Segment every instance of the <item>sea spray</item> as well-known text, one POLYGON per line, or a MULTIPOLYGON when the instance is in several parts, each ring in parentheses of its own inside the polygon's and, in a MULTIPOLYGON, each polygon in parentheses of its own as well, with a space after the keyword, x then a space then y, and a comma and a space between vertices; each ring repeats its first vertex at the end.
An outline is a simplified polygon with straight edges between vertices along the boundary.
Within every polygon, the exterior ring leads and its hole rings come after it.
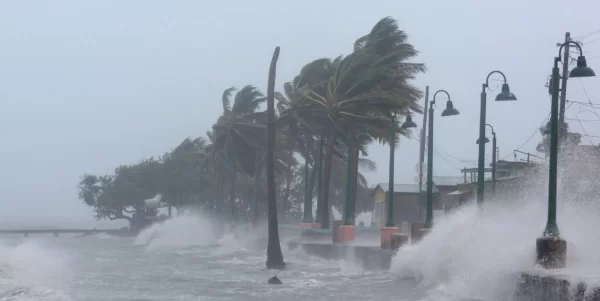
POLYGON ((213 225, 208 218, 203 217, 199 215, 185 215, 172 218, 160 223, 155 224, 141 231, 135 239, 133 244, 146 246, 148 250, 160 250, 179 249, 188 247, 205 246, 216 243, 217 238, 214 231, 213 225))
POLYGON ((3 242, 0 246, 0 300, 71 300, 64 292, 68 284, 66 280, 72 275, 68 265, 69 259, 68 253, 50 247, 41 240, 36 240, 30 239, 23 242, 9 245, 3 242))
MULTIPOLYGON (((433 231, 418 244, 402 248, 395 257, 392 266, 392 273, 401 277, 408 277, 419 280, 422 286, 430 288, 432 299, 441 300, 443 294, 450 300, 455 297, 488 300, 512 300, 520 272, 536 270, 535 241, 542 233, 547 219, 547 202, 544 192, 546 188, 543 184, 538 183, 520 198, 508 200, 498 199, 487 199, 482 209, 473 204, 466 206, 451 214, 435 221, 433 231)), ((574 202, 566 196, 558 205, 558 222, 562 237, 568 241, 567 260, 567 268, 560 273, 594 284, 598 284, 594 277, 579 277, 592 274, 600 275, 600 255, 596 252, 600 246, 600 218, 600 209, 596 202, 574 202)))

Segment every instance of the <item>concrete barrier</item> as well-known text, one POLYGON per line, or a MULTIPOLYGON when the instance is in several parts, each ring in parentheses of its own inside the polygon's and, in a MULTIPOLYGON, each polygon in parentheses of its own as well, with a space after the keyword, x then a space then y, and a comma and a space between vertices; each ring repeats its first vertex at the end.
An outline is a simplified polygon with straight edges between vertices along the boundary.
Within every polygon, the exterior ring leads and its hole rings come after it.
POLYGON ((600 287, 595 287, 587 285, 583 282, 570 280, 565 277, 558 275, 538 275, 531 273, 522 273, 519 281, 515 299, 521 301, 600 301, 600 287))
POLYGON ((411 233, 410 231, 411 237, 411 243, 416 243, 420 240, 421 236, 420 230, 424 228, 424 222, 420 221, 416 222, 412 222, 411 225, 411 233))
POLYGON ((343 244, 320 243, 292 242, 288 245, 292 248, 300 246, 307 254, 330 260, 332 259, 337 260, 341 259, 354 260, 358 265, 367 270, 388 270, 391 265, 392 259, 395 253, 394 251, 381 249, 379 246, 362 246, 343 244))
POLYGON ((409 238, 408 234, 400 233, 392 233, 391 236, 390 248, 394 251, 396 251, 401 247, 409 243, 409 238))
POLYGON ((339 220, 334 220, 332 223, 332 236, 331 236, 333 244, 334 243, 339 243, 340 241, 340 228, 343 224, 343 221, 339 220))

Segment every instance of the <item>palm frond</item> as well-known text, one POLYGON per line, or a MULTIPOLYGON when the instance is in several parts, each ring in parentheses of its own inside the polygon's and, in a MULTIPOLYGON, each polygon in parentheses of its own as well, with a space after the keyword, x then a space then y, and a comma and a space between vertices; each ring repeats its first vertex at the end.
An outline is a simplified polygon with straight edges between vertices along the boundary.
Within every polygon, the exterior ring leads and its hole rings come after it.
POLYGON ((237 116, 240 115, 252 113, 256 111, 259 107, 266 99, 262 93, 255 87, 251 85, 247 85, 237 92, 234 98, 234 102, 233 106, 231 110, 233 114, 237 116))
POLYGON ((358 161, 358 165, 360 169, 370 172, 372 172, 376 171, 376 163, 373 161, 369 159, 365 158, 359 158, 358 161))
POLYGON ((224 113, 230 112, 231 110, 231 102, 230 98, 232 93, 236 90, 235 87, 231 87, 223 91, 222 100, 223 109, 224 113))

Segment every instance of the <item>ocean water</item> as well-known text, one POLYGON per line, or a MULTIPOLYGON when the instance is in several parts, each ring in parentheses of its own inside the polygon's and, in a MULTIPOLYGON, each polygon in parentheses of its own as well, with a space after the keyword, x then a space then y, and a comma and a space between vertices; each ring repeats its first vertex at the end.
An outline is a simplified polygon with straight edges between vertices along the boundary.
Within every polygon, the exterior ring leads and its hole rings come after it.
MULTIPOLYGON (((179 217, 147 229, 134 238, 111 237, 103 234, 92 236, 64 235, 56 238, 51 235, 7 236, 0 237, 0 300, 281 300, 490 300, 512 300, 520 272, 535 270, 535 240, 542 232, 545 222, 545 202, 534 193, 527 201, 515 200, 486 205, 481 211, 471 205, 437 220, 433 232, 420 243, 402 248, 397 254, 389 271, 364 271, 352 259, 329 261, 309 256, 299 249, 289 250, 283 237, 282 245, 288 268, 283 271, 265 270, 266 244, 264 231, 250 232, 238 228, 238 235, 229 234, 220 238, 213 236, 209 219, 196 216, 179 217), (284 285, 266 285, 267 280, 276 274, 284 285)), ((559 272, 597 285, 600 256, 597 251, 600 241, 598 206, 587 204, 565 204, 559 207, 559 227, 569 244, 568 268, 559 272)))

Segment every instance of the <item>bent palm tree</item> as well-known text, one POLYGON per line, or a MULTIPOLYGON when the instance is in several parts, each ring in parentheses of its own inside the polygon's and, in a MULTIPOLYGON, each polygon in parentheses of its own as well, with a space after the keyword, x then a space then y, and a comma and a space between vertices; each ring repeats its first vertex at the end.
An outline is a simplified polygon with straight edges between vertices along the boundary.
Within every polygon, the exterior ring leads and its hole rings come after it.
MULTIPOLYGON (((406 34, 399 30, 394 20, 390 18, 384 18, 376 24, 370 33, 360 39, 355 51, 346 57, 327 62, 325 64, 311 63, 313 67, 324 66, 322 74, 327 77, 327 71, 334 71, 329 78, 324 78, 322 82, 326 82, 325 89, 321 83, 314 86, 304 95, 311 103, 304 114, 309 118, 321 123, 321 128, 327 129, 323 134, 328 138, 325 155, 321 198, 324 204, 323 208, 328 211, 329 186, 334 147, 337 140, 348 141, 347 133, 364 127, 374 138, 387 140, 392 114, 406 114, 409 110, 421 111, 417 101, 421 96, 422 92, 408 83, 416 74, 425 70, 424 65, 405 62, 418 53, 411 44, 406 43, 406 34)), ((328 213, 323 211, 322 216, 324 220, 328 218, 328 213)), ((328 228, 328 222, 323 220, 323 226, 328 228)))
POLYGON ((254 174, 257 146, 266 144, 266 126, 260 121, 265 112, 257 112, 259 105, 265 101, 262 93, 252 86, 248 85, 237 92, 233 100, 233 106, 231 106, 231 94, 236 89, 230 88, 225 90, 222 97, 223 109, 223 113, 213 126, 213 132, 214 146, 223 156, 227 162, 230 168, 231 176, 230 203, 232 216, 235 220, 235 187, 238 167, 241 167, 242 171, 249 175, 254 174))

